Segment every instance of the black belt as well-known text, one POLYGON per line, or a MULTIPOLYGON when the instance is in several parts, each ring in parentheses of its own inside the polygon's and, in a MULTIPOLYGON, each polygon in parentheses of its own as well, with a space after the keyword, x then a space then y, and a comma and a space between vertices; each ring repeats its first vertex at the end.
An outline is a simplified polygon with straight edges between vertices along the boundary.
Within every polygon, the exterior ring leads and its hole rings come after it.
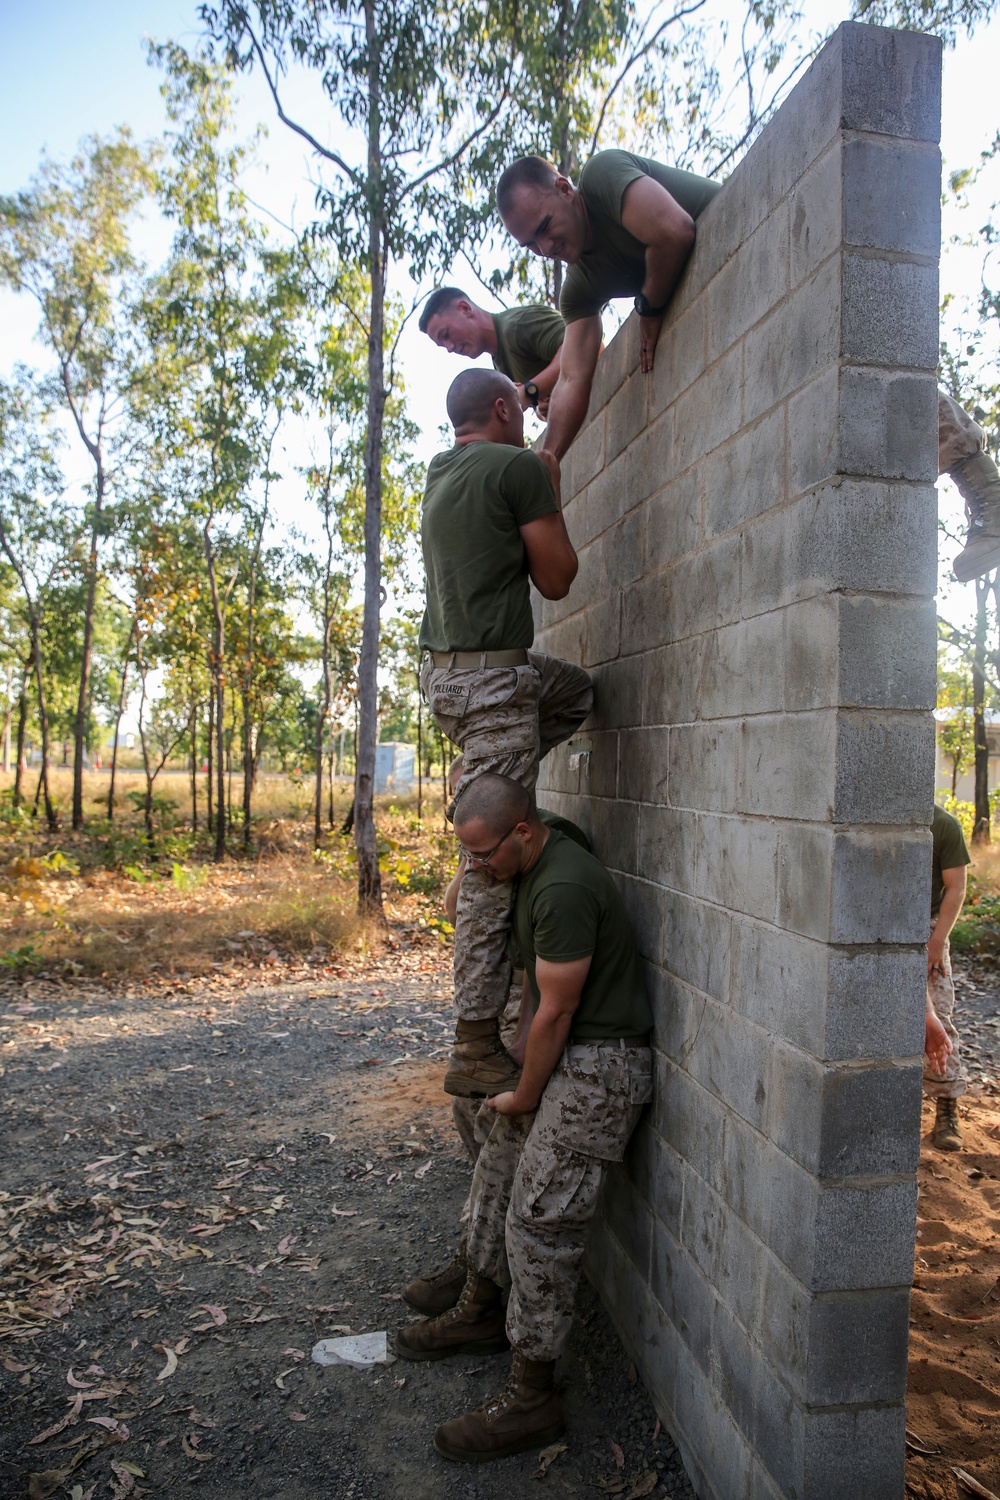
POLYGON ((566 1045, 609 1046, 615 1046, 623 1048, 649 1047, 649 1034, 638 1036, 587 1038, 579 1037, 571 1034, 566 1045))
POLYGON ((524 648, 486 651, 457 651, 451 652, 429 651, 427 655, 435 667, 482 668, 482 669, 523 666, 528 664, 528 651, 524 648))

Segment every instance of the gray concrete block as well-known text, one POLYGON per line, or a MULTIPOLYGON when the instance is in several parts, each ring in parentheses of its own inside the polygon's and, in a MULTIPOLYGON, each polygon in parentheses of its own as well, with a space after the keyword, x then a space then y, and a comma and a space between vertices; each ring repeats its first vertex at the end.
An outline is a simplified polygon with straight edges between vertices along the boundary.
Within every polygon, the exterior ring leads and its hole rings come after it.
POLYGON ((855 596, 841 598, 839 607, 840 701, 844 706, 901 710, 906 709, 932 711, 936 704, 936 614, 933 600, 855 596))
POLYGON ((812 1215, 813 1229, 811 1263, 798 1275, 814 1291, 844 1291, 853 1289, 907 1287, 912 1279, 917 1193, 915 1180, 856 1186, 820 1186, 812 1215))
MULTIPOLYGON (((627 801, 665 804, 669 799, 669 730, 665 728, 638 728, 621 732, 621 759, 620 796, 627 801)), ((663 864, 659 862, 669 852, 658 847, 655 852, 647 850, 644 855, 645 869, 639 872, 663 883, 670 883, 662 879, 663 864)))
POLYGON ((650 1278, 654 1219, 648 1205, 637 1195, 620 1164, 611 1164, 604 1177, 598 1210, 601 1220, 608 1231, 613 1234, 622 1247, 629 1262, 629 1274, 647 1283, 650 1278))
POLYGON ((646 653, 644 657, 644 686, 641 710, 642 722, 650 725, 689 724, 700 717, 703 706, 701 694, 701 675, 704 650, 711 638, 707 636, 689 636, 684 639, 646 653))
POLYGON ((834 840, 831 828, 814 825, 789 823, 780 833, 778 862, 778 926, 823 941, 829 940, 833 883, 834 840))
POLYGON ((674 408, 674 444, 671 461, 674 472, 679 473, 730 438, 740 428, 743 378, 743 351, 738 345, 720 357, 697 382, 677 398, 674 408))
POLYGON ((656 963, 661 962, 665 916, 665 895, 659 887, 651 883, 622 873, 617 875, 617 883, 630 919, 639 952, 643 958, 656 963))
POLYGON ((679 290, 672 301, 668 317, 675 315, 661 333, 655 356, 654 369, 648 379, 648 400, 651 415, 666 411, 702 374, 706 367, 706 296, 692 298, 679 290))
POLYGON ((625 449, 647 426, 649 382, 648 377, 639 370, 637 364, 610 399, 607 408, 605 445, 606 461, 609 462, 625 449))
POLYGON ((933 142, 939 141, 941 98, 940 86, 942 42, 938 38, 918 33, 844 22, 827 45, 841 47, 841 126, 845 129, 933 142))
POLYGON ((783 671, 784 623, 781 612, 769 612, 720 629, 702 638, 698 692, 698 716, 706 720, 752 712, 763 713, 775 712, 784 706, 785 688, 783 671))
POLYGON ((637 853, 638 833, 638 807, 603 798, 590 800, 590 811, 593 831, 592 841, 595 854, 607 865, 622 873, 634 875, 639 873, 637 853))
MULTIPOLYGON (((663 579, 666 638, 650 644, 661 644, 714 629, 736 621, 740 616, 740 564, 742 540, 739 534, 732 533, 711 543, 667 573, 663 579)), ((626 599, 626 613, 630 605, 626 599)))
POLYGON ((703 1369, 709 1364, 715 1294, 694 1260, 658 1220, 654 1219, 650 1284, 651 1294, 680 1334, 689 1352, 703 1369))
POLYGON ((781 300, 789 289, 789 204, 784 199, 757 229, 740 244, 736 252, 713 280, 706 292, 707 359, 710 365, 717 360, 781 300))
POLYGON ((740 722, 739 810, 752 815, 802 819, 824 822, 831 818, 840 763, 837 714, 831 708, 809 712, 748 717, 740 722))
POLYGON ((760 1355, 760 1350, 723 1304, 718 1303, 713 1326, 713 1355, 718 1367, 720 1391, 734 1419, 785 1494, 795 1493, 803 1459, 801 1423, 793 1394, 760 1355))
POLYGON ((664 1142, 690 1168, 727 1197, 732 1197, 726 1190, 723 1159, 725 1112, 716 1100, 697 1084, 681 1069, 666 1060, 657 1075, 657 1089, 654 1101, 654 1126, 664 1142))
MULTIPOLYGON (((699 1008, 698 1023, 684 1056, 677 1058, 694 1079, 716 1096, 731 1110, 757 1129, 761 1129, 769 1103, 769 1079, 773 1041, 767 1032, 728 1008, 707 1000, 699 1008)), ((705 1247, 694 1242, 687 1221, 682 1238, 695 1258, 703 1258, 705 1247)))
POLYGON ((618 330, 599 356, 592 385, 589 413, 591 417, 608 405, 630 375, 638 366, 638 321, 634 318, 628 318, 618 330))
POLYGON ((746 1325, 751 1335, 759 1339, 764 1356, 772 1367, 780 1370, 784 1381, 802 1402, 808 1398, 808 1374, 810 1314, 815 1298, 773 1253, 763 1252, 752 1262, 749 1274, 756 1274, 759 1293, 759 1302, 756 1320, 746 1325))
POLYGON ((595 688, 595 704, 589 727, 598 730, 609 730, 638 723, 641 717, 643 658, 636 655, 623 658, 608 665, 597 667, 593 673, 595 688))
POLYGON ((831 1060, 861 1058, 919 1058, 923 1050, 926 979, 926 956, 922 945, 911 950, 864 951, 834 950, 830 952, 824 1055, 831 1060))
POLYGON ((920 1073, 915 1066, 892 1065, 880 1067, 826 1067, 808 1055, 782 1044, 774 1047, 767 1083, 768 1105, 765 1130, 769 1138, 812 1173, 824 1178, 871 1177, 915 1172, 919 1147, 920 1073))
POLYGON ((929 830, 902 830, 886 832, 844 832, 836 835, 833 857, 830 932, 831 942, 847 944, 916 943, 926 938, 929 897, 930 862, 928 858, 929 830))
POLYGON ((909 1328, 909 1292, 904 1288, 890 1290, 825 1294, 813 1300, 809 1320, 808 1403, 811 1407, 872 1404, 902 1400, 905 1395, 909 1328))
POLYGON ((618 761, 619 735, 617 731, 595 732, 588 728, 585 737, 591 745, 588 762, 588 791, 590 796, 614 798, 618 793, 618 761))
POLYGON ((592 396, 587 420, 574 441, 561 466, 562 491, 568 526, 572 524, 573 508, 576 498, 589 482, 605 468, 605 439, 606 419, 603 410, 598 410, 592 396))
POLYGON ((750 820, 739 817, 702 813, 698 820, 699 845, 697 862, 693 871, 695 893, 706 900, 739 913, 773 922, 776 910, 778 825, 758 819, 750 820))
POLYGON ((804 1284, 809 1284, 816 1256, 817 1230, 816 1226, 818 1185, 816 1178, 733 1114, 725 1116, 721 1169, 716 1167, 718 1191, 760 1239, 804 1284))
POLYGON ((702 902, 696 902, 678 892, 665 891, 663 895, 662 947, 659 962, 683 981, 723 1002, 728 999, 731 961, 731 918, 729 913, 702 902))
POLYGON ((743 394, 743 421, 749 422, 792 394, 839 357, 841 341, 841 270, 838 258, 825 263, 768 316, 748 333, 744 341, 743 394))
POLYGON ((801 1492, 802 1500, 859 1500, 863 1496, 881 1500, 903 1500, 905 1459, 905 1408, 901 1402, 895 1405, 870 1409, 807 1412, 804 1418, 805 1459, 801 1492))
POLYGON ((769 1031, 776 1040, 783 1039, 816 1055, 822 1052, 827 1014, 828 952, 826 945, 766 923, 734 919, 731 998, 732 1007, 769 1031))
POLYGON ((664 887, 682 892, 693 897, 699 895, 699 871, 702 859, 701 838, 697 817, 687 812, 664 806, 651 806, 647 804, 639 809, 639 833, 638 873, 664 887))
POLYGON ((673 806, 702 811, 732 812, 736 810, 739 773, 740 727, 737 721, 714 721, 672 727, 669 739, 669 797, 673 806))
POLYGON ((941 159, 936 146, 928 143, 911 143, 880 137, 869 136, 845 141, 843 149, 843 235, 847 244, 927 256, 936 261, 940 250, 941 208, 941 159))
POLYGON ((582 657, 578 658, 591 669, 601 664, 615 661, 622 649, 622 606, 621 595, 616 591, 601 597, 584 611, 582 619, 582 657))
POLYGON ((578 516, 575 510, 571 520, 567 519, 567 528, 575 547, 584 546, 600 537, 622 517, 633 506, 627 488, 628 454, 622 453, 600 470, 588 484, 580 497, 583 505, 578 516))
MULTIPOLYGON (((696 465, 665 485, 643 507, 646 528, 645 551, 645 564, 647 571, 652 572, 675 564, 697 549, 703 541, 703 483, 702 466, 696 465)), ((669 468, 661 454, 657 460, 659 483, 663 484, 669 468)))
POLYGON ((937 477, 937 387, 931 374, 892 374, 872 368, 847 366, 841 370, 839 471, 857 476, 932 481, 937 477))
POLYGON ((935 729, 932 714, 878 714, 843 711, 838 716, 836 784, 833 819, 839 823, 911 824, 923 811, 934 787, 935 729))
POLYGON ((779 409, 749 428, 735 433, 732 439, 716 450, 701 466, 705 501, 705 536, 711 537, 741 526, 750 518, 783 502, 786 491, 786 446, 784 409, 779 409))
POLYGON ((627 487, 630 503, 638 505, 651 496, 659 494, 672 479, 673 423, 673 411, 669 410, 652 419, 642 432, 633 440, 624 456, 625 468, 624 482, 627 487))
MULTIPOLYGON (((696 222, 696 243, 686 271, 684 297, 693 307, 704 303, 703 290, 719 273, 733 255, 748 231, 748 210, 746 188, 746 175, 741 167, 730 172, 723 182, 722 189, 710 203, 696 222)), ((756 207, 755 225, 767 213, 767 204, 756 207)))
MULTIPOLYGON (((649 574, 634 584, 624 595, 622 601, 622 630, 625 649, 630 652, 646 652, 673 639, 674 623, 672 617, 671 590, 679 584, 669 567, 649 574)), ((636 720, 640 717, 641 709, 637 709, 636 720)))
POLYGON ((870 256, 845 255, 842 262, 842 353, 845 358, 868 363, 936 370, 938 358, 938 275, 936 262, 932 265, 881 260, 870 256))
POLYGON ((602 559, 602 568, 599 588, 602 596, 630 586, 645 574, 645 540, 647 507, 635 506, 602 537, 599 545, 602 559))
POLYGON ((795 288, 831 255, 840 250, 843 237, 842 149, 839 138, 835 137, 824 152, 799 181, 790 195, 790 285, 795 288))
POLYGON ((720 1398, 714 1383, 687 1351, 682 1341, 678 1341, 674 1404, 671 1429, 682 1455, 686 1470, 698 1495, 715 1499, 744 1500, 750 1480, 752 1452, 749 1440, 741 1432, 720 1398))
POLYGON ((791 713, 823 708, 836 703, 838 695, 838 668, 836 654, 830 650, 830 641, 836 638, 838 620, 837 600, 834 596, 821 595, 780 611, 784 626, 784 646, 782 657, 784 668, 784 708, 791 713))

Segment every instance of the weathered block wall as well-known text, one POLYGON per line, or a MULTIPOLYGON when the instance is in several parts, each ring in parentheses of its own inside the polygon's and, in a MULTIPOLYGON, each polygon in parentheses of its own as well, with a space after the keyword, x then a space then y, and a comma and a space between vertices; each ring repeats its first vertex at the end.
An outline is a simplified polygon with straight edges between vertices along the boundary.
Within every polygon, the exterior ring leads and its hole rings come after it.
POLYGON ((914 1239, 934 745, 935 658, 937 261, 939 244, 939 46, 924 36, 844 24, 700 221, 696 251, 669 315, 651 378, 638 373, 634 317, 601 357, 588 421, 565 465, 566 518, 582 562, 569 600, 540 607, 539 649, 584 662, 597 678, 597 711, 581 737, 543 765, 543 802, 579 819, 618 878, 648 964, 658 1062, 657 1102, 608 1192, 591 1268, 702 1496, 872 1500, 902 1496, 908 1296, 914 1239))

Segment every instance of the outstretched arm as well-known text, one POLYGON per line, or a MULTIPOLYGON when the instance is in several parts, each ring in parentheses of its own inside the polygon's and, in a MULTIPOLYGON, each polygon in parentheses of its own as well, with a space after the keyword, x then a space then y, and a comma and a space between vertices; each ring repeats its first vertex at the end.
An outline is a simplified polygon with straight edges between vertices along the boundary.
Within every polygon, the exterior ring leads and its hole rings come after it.
MULTIPOLYGON (((695 240, 695 222, 663 186, 650 177, 645 176, 627 186, 622 199, 622 225, 645 246, 646 276, 641 290, 651 307, 665 307, 675 288, 693 248, 695 240)), ((656 346, 662 323, 662 315, 640 319, 640 369, 647 373, 653 370, 656 346)))
POLYGON ((602 325, 598 314, 570 322, 562 347, 559 376, 550 399, 548 425, 543 440, 542 453, 548 452, 557 462, 561 461, 586 418, 593 378, 602 341, 602 325))
MULTIPOLYGON (((561 360, 562 346, 560 346, 552 360, 531 379, 538 388, 539 395, 537 408, 541 416, 547 416, 549 399, 559 378, 561 360)), ((533 409, 524 392, 524 384, 517 383, 517 388, 523 410, 533 409)))

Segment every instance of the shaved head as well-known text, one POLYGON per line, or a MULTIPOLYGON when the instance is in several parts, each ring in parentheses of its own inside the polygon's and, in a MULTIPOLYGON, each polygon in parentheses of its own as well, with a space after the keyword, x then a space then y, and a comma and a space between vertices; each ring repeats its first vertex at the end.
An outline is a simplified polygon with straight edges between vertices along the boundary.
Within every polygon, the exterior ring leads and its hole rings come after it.
POLYGON ((514 383, 499 371, 482 368, 464 370, 452 383, 447 394, 446 404, 448 416, 457 435, 481 429, 489 423, 497 399, 503 399, 520 409, 520 403, 514 383))
POLYGON ((510 778, 485 771, 459 792, 454 818, 454 829, 480 821, 489 832, 499 835, 516 823, 524 821, 533 822, 536 818, 534 799, 521 784, 510 778))
POLYGON ((540 157, 532 155, 520 158, 510 165, 503 173, 497 183, 496 198, 498 211, 504 218, 511 207, 517 190, 522 187, 547 189, 553 186, 559 173, 552 164, 540 157))

